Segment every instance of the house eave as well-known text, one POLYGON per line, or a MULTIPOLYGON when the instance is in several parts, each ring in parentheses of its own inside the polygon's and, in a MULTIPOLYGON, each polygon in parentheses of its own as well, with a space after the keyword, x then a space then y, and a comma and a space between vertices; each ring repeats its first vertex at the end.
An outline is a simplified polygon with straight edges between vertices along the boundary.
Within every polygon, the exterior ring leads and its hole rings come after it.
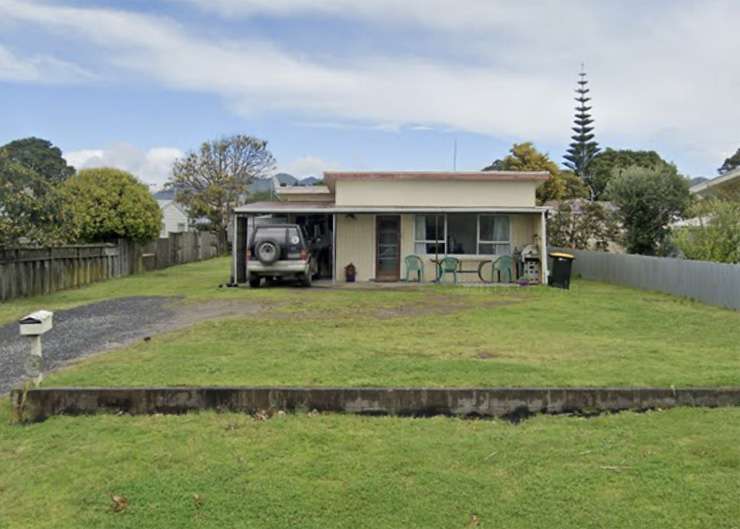
POLYGON ((303 204, 284 202, 277 202, 248 205, 235 208, 234 213, 240 215, 277 214, 297 213, 302 214, 390 214, 394 213, 398 214, 449 213, 541 213, 546 211, 550 208, 540 206, 524 207, 484 207, 476 206, 468 207, 430 206, 337 206, 330 204, 323 205, 315 204, 303 204))

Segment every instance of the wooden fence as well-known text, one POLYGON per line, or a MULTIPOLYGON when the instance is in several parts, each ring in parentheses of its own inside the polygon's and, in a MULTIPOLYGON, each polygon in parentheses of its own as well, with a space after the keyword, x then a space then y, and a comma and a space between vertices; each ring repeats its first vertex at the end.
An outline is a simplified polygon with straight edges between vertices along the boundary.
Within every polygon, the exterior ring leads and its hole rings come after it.
POLYGON ((143 244, 122 240, 115 244, 75 245, 49 248, 21 248, 0 250, 0 302, 15 298, 48 294, 56 291, 79 287, 96 282, 146 271, 165 268, 173 265, 212 258, 219 254, 217 237, 211 233, 201 232, 184 232, 143 244))
POLYGON ((576 258, 573 264, 573 273, 578 274, 587 279, 628 286, 644 290, 658 291, 679 296, 688 297, 709 304, 734 309, 740 309, 740 265, 680 259, 576 250, 568 249, 550 248, 550 250, 562 251, 573 254, 576 258))

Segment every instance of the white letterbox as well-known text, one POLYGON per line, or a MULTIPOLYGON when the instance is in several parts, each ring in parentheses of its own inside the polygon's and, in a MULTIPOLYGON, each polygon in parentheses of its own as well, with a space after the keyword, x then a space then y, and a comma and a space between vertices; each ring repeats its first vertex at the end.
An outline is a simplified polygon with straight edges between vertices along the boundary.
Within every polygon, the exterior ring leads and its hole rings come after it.
POLYGON ((20 334, 26 336, 39 336, 52 329, 53 312, 43 310, 39 310, 26 316, 19 321, 20 329, 20 334))

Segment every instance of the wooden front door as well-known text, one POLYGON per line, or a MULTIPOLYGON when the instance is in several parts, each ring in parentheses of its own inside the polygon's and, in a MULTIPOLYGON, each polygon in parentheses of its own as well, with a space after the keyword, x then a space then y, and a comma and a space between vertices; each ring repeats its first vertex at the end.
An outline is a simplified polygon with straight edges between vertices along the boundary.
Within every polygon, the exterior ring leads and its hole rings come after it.
POLYGON ((400 277, 400 216, 396 215, 380 215, 376 217, 376 256, 375 277, 376 281, 398 281, 400 277))

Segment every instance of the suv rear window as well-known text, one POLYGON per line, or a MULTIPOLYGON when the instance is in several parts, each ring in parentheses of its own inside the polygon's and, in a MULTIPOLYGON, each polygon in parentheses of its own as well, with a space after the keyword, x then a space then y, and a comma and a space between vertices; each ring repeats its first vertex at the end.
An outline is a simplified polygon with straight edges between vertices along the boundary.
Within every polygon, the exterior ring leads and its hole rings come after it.
POLYGON ((286 228, 282 227, 258 227, 255 233, 255 243, 267 239, 274 239, 282 244, 285 243, 285 234, 286 228))

